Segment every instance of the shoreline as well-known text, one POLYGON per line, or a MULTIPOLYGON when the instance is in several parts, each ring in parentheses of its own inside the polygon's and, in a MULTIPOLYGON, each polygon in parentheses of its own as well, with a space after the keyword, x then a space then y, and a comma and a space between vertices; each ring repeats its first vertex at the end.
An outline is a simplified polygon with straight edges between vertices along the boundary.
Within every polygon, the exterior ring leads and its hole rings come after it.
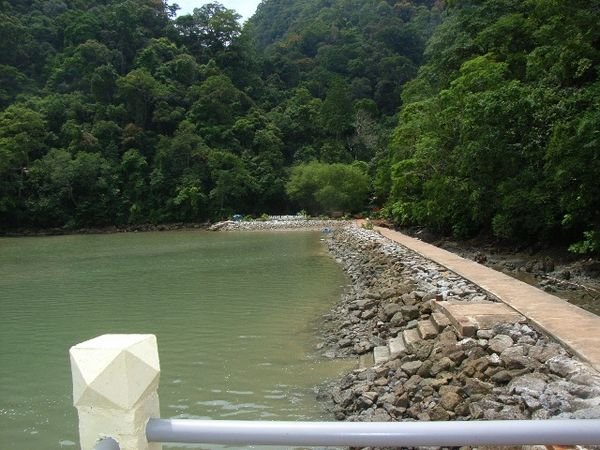
POLYGON ((218 222, 214 224, 209 222, 199 223, 190 223, 184 222, 160 224, 147 224, 116 226, 89 227, 73 229, 59 228, 37 229, 19 229, 8 231, 0 231, 0 237, 36 237, 80 235, 146 232, 183 231, 189 230, 224 231, 291 231, 303 229, 308 230, 321 230, 325 228, 332 229, 349 225, 352 221, 337 219, 321 219, 292 216, 271 216, 266 220, 257 219, 245 221, 234 221, 230 220, 218 222))
POLYGON ((209 231, 221 231, 225 232, 240 231, 283 231, 306 230, 320 230, 327 229, 330 231, 337 228, 349 226, 352 222, 348 220, 322 219, 307 218, 295 216, 272 216, 266 220, 238 221, 226 221, 220 222, 209 227, 209 231))
MULTIPOLYGON (((477 331, 476 336, 465 338, 449 324, 424 339, 413 342, 400 352, 378 362, 353 371, 323 387, 319 394, 337 420, 358 421, 549 419, 554 418, 600 418, 600 374, 572 357, 566 350, 526 321, 511 324, 502 323, 477 331)), ((404 333, 415 333, 422 322, 431 320, 436 302, 449 301, 465 304, 496 302, 485 291, 429 260, 384 238, 377 233, 353 225, 336 231, 328 241, 329 253, 342 267, 351 284, 340 301, 325 318, 318 350, 324 358, 358 357, 363 360, 377 347, 381 347, 404 333)))
POLYGON ((74 230, 47 230, 14 236, 41 236, 187 230, 236 231, 269 231, 326 230, 326 243, 330 255, 341 267, 350 283, 341 298, 321 320, 322 325, 317 332, 317 354, 325 358, 360 358, 362 366, 316 388, 317 398, 336 420, 359 421, 502 420, 570 418, 584 419, 600 418, 600 374, 571 355, 564 348, 526 321, 515 323, 501 323, 477 331, 473 337, 464 337, 449 323, 429 335, 408 344, 400 351, 374 362, 372 354, 407 333, 417 333, 423 323, 434 319, 436 302, 456 302, 464 305, 497 302, 488 293, 445 268, 386 238, 374 231, 361 228, 351 221, 307 219, 292 216, 283 216, 262 220, 221 222, 212 226, 205 224, 173 224, 74 230))
POLYGON ((12 238, 27 237, 39 237, 80 235, 109 234, 145 232, 158 232, 184 230, 208 230, 210 223, 181 223, 157 224, 147 224, 116 226, 94 227, 89 227, 73 229, 57 228, 39 229, 19 229, 12 231, 4 231, 0 232, 0 237, 12 238))

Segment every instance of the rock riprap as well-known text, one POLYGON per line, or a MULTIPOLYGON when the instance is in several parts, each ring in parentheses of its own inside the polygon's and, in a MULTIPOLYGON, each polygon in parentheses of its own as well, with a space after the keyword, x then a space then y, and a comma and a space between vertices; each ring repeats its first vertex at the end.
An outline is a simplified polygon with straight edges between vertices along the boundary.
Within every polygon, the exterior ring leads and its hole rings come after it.
POLYGON ((305 218, 301 216, 270 216, 264 220, 259 219, 253 220, 240 220, 236 221, 230 220, 216 223, 209 228, 210 231, 248 231, 301 230, 305 229, 310 230, 333 229, 346 226, 350 223, 346 220, 337 220, 321 219, 305 218))
POLYGON ((334 383, 325 394, 337 419, 354 421, 519 419, 578 418, 600 418, 600 375, 590 367, 576 360, 561 346, 534 329, 523 316, 496 307, 503 306, 481 289, 444 268, 368 230, 350 226, 336 231, 328 244, 331 253, 343 268, 350 283, 341 301, 324 319, 324 334, 318 349, 328 357, 360 357, 361 367, 334 383))

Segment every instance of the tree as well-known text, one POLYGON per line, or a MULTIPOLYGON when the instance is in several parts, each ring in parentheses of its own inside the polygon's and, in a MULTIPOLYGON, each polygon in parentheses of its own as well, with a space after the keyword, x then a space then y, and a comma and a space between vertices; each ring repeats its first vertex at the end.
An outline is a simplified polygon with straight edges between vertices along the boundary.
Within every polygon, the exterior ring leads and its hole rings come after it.
POLYGON ((32 194, 28 202, 32 215, 31 220, 34 225, 46 227, 51 226, 65 226, 69 227, 98 226, 115 223, 116 215, 119 208, 116 187, 116 168, 98 154, 78 151, 74 156, 66 150, 54 149, 33 164, 29 181, 32 194))
POLYGON ((148 219, 149 215, 147 210, 150 205, 145 197, 148 191, 148 163, 138 150, 134 149, 130 149, 123 154, 120 166, 121 193, 126 213, 125 221, 128 223, 140 223, 148 219))
POLYGON ((292 200, 297 203, 300 208, 305 209, 313 213, 331 213, 335 211, 355 212, 359 211, 365 206, 369 188, 368 176, 360 165, 330 164, 312 162, 296 166, 292 169, 289 181, 286 186, 286 191, 292 200))
POLYGON ((140 127, 145 127, 148 123, 151 117, 155 103, 162 94, 164 90, 163 86, 145 69, 135 69, 117 80, 117 85, 121 96, 124 100, 133 122, 140 127))
POLYGON ((20 218, 23 206, 26 178, 33 160, 42 156, 47 149, 46 142, 46 123, 41 114, 21 105, 15 104, 10 106, 0 114, 0 215, 3 225, 16 225, 20 218))
POLYGON ((597 76, 592 74, 599 55, 596 44, 600 34, 588 11, 600 7, 599 2, 550 3, 543 1, 484 0, 476 2, 451 2, 444 19, 428 43, 425 62, 415 80, 407 84, 403 91, 403 108, 393 137, 388 172, 380 165, 377 184, 385 188, 388 179, 391 190, 387 210, 397 223, 425 225, 440 232, 464 236, 485 232, 503 239, 526 241, 571 241, 585 237, 574 249, 594 249, 598 226, 598 190, 593 182, 600 174, 594 162, 597 158, 595 133, 598 124, 591 105, 598 105, 597 76))
POLYGON ((197 125, 201 133, 209 145, 227 145, 227 138, 226 133, 235 122, 250 106, 251 101, 243 92, 236 88, 228 77, 224 75, 217 75, 208 77, 200 86, 193 88, 195 100, 188 113, 188 119, 197 125))
POLYGON ((241 27, 239 21, 242 17, 233 10, 226 8, 218 3, 207 3, 199 8, 195 8, 192 15, 179 16, 175 21, 175 28, 179 34, 180 41, 200 60, 204 62, 229 48, 241 34, 241 27))
POLYGON ((321 120, 324 128, 338 139, 345 135, 352 127, 352 104, 348 87, 342 79, 334 79, 329 88, 321 109, 321 120))
POLYGON ((209 194, 215 217, 226 217, 237 211, 244 211, 247 207, 247 200, 251 199, 255 191, 254 181, 239 157, 230 153, 219 151, 212 151, 209 155, 208 164, 209 164, 212 188, 209 194))

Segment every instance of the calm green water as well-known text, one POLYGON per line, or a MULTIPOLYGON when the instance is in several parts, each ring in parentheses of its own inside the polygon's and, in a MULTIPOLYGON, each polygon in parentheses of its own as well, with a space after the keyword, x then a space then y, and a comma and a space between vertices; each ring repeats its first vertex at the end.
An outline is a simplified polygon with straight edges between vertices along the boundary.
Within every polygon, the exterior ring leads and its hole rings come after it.
POLYGON ((319 316, 338 298, 345 280, 340 270, 328 256, 316 232, 277 233, 213 233, 185 232, 0 239, 0 448, 14 450, 78 448, 76 412, 72 406, 68 348, 74 344, 105 333, 152 333, 157 335, 162 368, 160 393, 162 417, 228 419, 313 420, 326 418, 314 397, 313 387, 349 368, 348 362, 321 361, 310 355, 319 316))

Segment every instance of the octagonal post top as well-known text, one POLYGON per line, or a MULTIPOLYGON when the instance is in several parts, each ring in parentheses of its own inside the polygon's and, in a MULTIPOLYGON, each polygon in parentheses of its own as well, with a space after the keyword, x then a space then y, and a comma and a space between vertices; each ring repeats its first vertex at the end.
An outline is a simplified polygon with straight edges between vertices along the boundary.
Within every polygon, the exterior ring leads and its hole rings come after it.
POLYGON ((140 342, 149 340, 154 342, 156 345, 156 336, 151 334, 104 334, 75 345, 70 349, 100 349, 109 348, 120 349, 129 347, 129 346, 140 342))
POLYGON ((130 335, 108 334, 77 344, 70 349, 70 353, 73 382, 73 401, 75 406, 94 406, 98 408, 128 410, 134 407, 138 402, 157 389, 160 372, 160 368, 156 337, 152 335, 130 335))
POLYGON ((156 336, 148 334, 108 334, 94 338, 71 347, 70 354, 73 385, 73 403, 78 409, 80 444, 82 450, 94 450, 99 441, 108 437, 114 439, 122 450, 161 450, 161 444, 147 442, 145 428, 149 419, 160 417, 159 399, 157 391, 160 373, 160 368, 156 336))

